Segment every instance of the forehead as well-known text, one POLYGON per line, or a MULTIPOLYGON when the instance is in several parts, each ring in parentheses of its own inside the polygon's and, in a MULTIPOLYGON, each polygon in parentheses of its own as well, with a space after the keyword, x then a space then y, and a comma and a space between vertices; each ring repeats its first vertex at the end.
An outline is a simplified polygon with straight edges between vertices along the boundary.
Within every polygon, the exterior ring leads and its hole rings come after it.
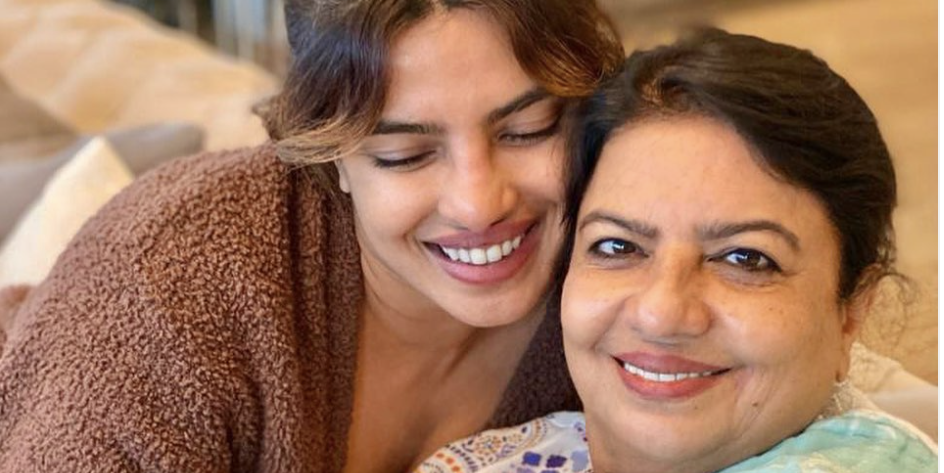
MULTIPOLYGON (((691 220, 764 218, 781 220, 799 225, 810 222, 813 216, 818 224, 828 223, 825 211, 813 194, 774 176, 760 165, 753 149, 730 127, 716 120, 699 117, 677 117, 646 121, 615 130, 604 147, 585 200, 588 205, 596 205, 637 213, 656 208, 662 209, 652 216, 682 215, 691 220), (675 213, 665 214, 666 209, 676 209, 675 213)), ((640 219, 647 215, 635 215, 640 219)))
POLYGON ((436 12, 409 28, 394 40, 389 57, 390 81, 383 113, 386 117, 402 119, 425 119, 432 114, 458 114, 475 112, 512 99, 535 85, 518 63, 506 33, 490 16, 475 10, 458 8, 453 10, 436 12))
POLYGON ((697 117, 674 117, 648 120, 628 124, 613 131, 603 148, 591 187, 606 185, 616 186, 633 183, 632 194, 637 195, 653 192, 670 199, 679 190, 693 186, 703 189, 726 187, 726 183, 741 181, 766 183, 775 180, 756 163, 749 147, 733 130, 715 120, 697 117), (737 175, 731 174, 734 169, 739 171, 737 175))

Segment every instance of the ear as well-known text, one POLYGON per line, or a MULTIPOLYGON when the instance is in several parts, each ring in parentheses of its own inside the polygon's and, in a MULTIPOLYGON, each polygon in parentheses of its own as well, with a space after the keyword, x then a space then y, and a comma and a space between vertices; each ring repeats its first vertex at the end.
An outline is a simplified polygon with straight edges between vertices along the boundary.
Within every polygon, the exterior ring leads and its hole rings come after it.
POLYGON ((836 374, 836 381, 841 382, 847 378, 851 363, 851 348, 854 342, 858 339, 858 335, 871 309, 877 293, 878 284, 867 284, 858 288, 850 298, 844 302, 841 311, 841 361, 839 369, 836 374))
POLYGON ((340 190, 346 194, 350 194, 350 186, 347 174, 343 164, 339 158, 333 162, 337 169, 339 177, 338 183, 340 190))

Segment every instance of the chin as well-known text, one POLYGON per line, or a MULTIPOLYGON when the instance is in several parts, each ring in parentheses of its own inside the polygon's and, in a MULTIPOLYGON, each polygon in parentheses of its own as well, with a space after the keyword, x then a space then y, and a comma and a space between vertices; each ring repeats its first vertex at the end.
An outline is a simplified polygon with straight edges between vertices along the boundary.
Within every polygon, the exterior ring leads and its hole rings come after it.
POLYGON ((531 310, 533 306, 509 309, 507 305, 499 305, 500 310, 489 309, 487 306, 480 306, 475 310, 469 312, 468 307, 464 307, 461 312, 452 312, 454 318, 470 326, 481 328, 492 328, 510 325, 525 319, 535 311, 531 310))

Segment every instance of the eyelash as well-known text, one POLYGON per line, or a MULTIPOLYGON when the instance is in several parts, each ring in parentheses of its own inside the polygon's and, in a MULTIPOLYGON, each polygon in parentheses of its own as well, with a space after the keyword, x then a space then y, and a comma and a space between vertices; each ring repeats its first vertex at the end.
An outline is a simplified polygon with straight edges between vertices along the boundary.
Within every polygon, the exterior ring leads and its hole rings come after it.
POLYGON ((549 137, 554 135, 558 132, 561 116, 557 116, 552 124, 543 129, 532 132, 517 134, 511 133, 507 133, 500 136, 500 139, 510 142, 514 145, 520 146, 527 145, 539 142, 549 137))
POLYGON ((374 166, 381 169, 405 170, 418 165, 429 156, 435 153, 435 150, 426 152, 404 158, 392 159, 385 159, 375 156, 371 156, 374 166))
MULTIPOLYGON (((558 132, 561 116, 557 116, 551 125, 543 129, 532 132, 518 134, 508 133, 501 135, 499 138, 516 146, 524 146, 537 143, 549 137, 554 135, 558 132)), ((419 164, 426 158, 435 153, 433 150, 404 158, 392 159, 384 159, 377 156, 371 156, 374 166, 381 169, 406 170, 419 164)))
POLYGON ((645 256, 645 254, 639 246, 629 241, 613 238, 606 238, 597 241, 592 244, 588 251, 593 256, 602 259, 618 259, 628 257, 632 255, 645 256), (621 250, 616 250, 612 252, 605 252, 600 248, 606 244, 611 244, 612 247, 618 245, 624 248, 621 250))
POLYGON ((747 248, 738 248, 724 252, 717 256, 709 258, 709 261, 715 261, 730 265, 752 273, 762 273, 766 272, 773 273, 781 273, 782 269, 776 261, 764 253, 759 251, 747 248), (743 263, 744 259, 753 259, 755 263, 749 264, 743 263), (732 257, 741 260, 742 262, 731 261, 732 257), (761 261, 758 264, 757 260, 761 261))

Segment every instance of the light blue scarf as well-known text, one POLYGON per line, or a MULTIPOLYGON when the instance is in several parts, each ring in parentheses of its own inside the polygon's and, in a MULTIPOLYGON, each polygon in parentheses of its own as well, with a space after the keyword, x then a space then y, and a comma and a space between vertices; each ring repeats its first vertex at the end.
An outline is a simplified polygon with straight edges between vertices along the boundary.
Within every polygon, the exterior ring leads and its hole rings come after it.
POLYGON ((723 473, 781 472, 786 473, 923 473, 938 472, 937 446, 930 439, 911 425, 878 411, 863 409, 854 409, 836 416, 814 422, 799 435, 786 439, 768 451, 724 470, 723 473))

